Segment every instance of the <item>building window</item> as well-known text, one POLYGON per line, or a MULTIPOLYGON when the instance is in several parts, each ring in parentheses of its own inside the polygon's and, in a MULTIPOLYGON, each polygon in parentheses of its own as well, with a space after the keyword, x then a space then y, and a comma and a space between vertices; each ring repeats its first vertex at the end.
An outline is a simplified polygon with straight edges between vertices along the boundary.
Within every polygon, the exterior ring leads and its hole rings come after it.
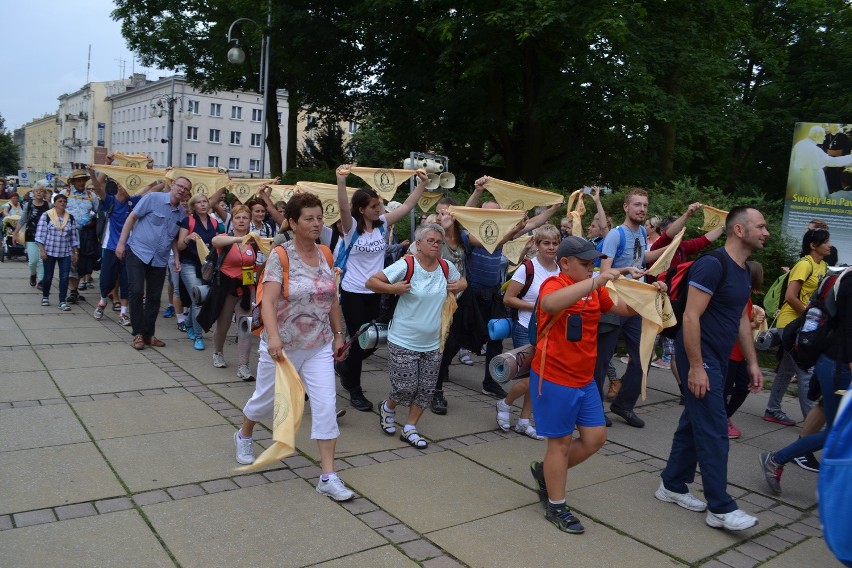
POLYGON ((349 134, 353 134, 357 131, 358 127, 357 123, 353 121, 349 121, 348 126, 348 132, 349 134))
POLYGON ((261 143, 261 135, 259 134, 255 133, 251 134, 251 146, 256 147, 260 147, 261 143))
POLYGON ((242 107, 238 106, 232 106, 231 118, 234 119, 242 119, 242 107))
POLYGON ((197 167, 197 154, 195 153, 187 153, 186 156, 186 161, 185 163, 186 167, 197 167))
POLYGON ((199 101, 195 100, 189 100, 187 104, 187 107, 189 111, 196 115, 200 113, 199 109, 200 105, 199 101))
POLYGON ((198 139, 198 127, 189 126, 188 128, 187 126, 187 135, 186 139, 188 140, 197 141, 198 139))
POLYGON ((230 136, 230 144, 235 145, 240 145, 241 133, 237 131, 231 131, 230 136))
POLYGON ((210 106, 210 116, 213 117, 221 117, 221 103, 211 103, 210 106))
POLYGON ((252 172, 259 172, 260 170, 260 160, 258 159, 250 159, 249 171, 252 172))
POLYGON ((240 159, 238 158, 229 158, 229 169, 232 170, 239 170, 240 166, 240 159))
POLYGON ((209 136, 209 142, 214 143, 220 143, 220 135, 221 131, 218 129, 210 129, 209 136))
POLYGON ((262 118, 262 109, 252 109, 252 121, 255 122, 261 122, 262 118))
POLYGON ((312 130, 316 128, 318 124, 318 117, 313 115, 308 115, 306 119, 307 124, 306 129, 308 130, 312 130))
POLYGON ((219 157, 217 156, 208 156, 208 167, 218 167, 219 165, 219 157))

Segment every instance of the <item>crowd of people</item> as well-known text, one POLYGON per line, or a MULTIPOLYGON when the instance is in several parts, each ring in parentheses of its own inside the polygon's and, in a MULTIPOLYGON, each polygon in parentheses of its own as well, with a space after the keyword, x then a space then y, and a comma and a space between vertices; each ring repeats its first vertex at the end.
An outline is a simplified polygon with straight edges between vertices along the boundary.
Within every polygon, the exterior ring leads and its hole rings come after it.
MULTIPOLYGON (((568 471, 593 455, 606 442, 610 413, 636 429, 646 425, 634 410, 643 385, 642 316, 631 305, 610 295, 610 286, 623 278, 643 282, 655 291, 667 291, 666 283, 648 275, 648 266, 667 253, 674 268, 689 262, 724 234, 724 245, 696 259, 688 271, 688 292, 679 331, 674 338, 657 337, 662 353, 650 364, 672 371, 684 407, 655 498, 695 511, 705 511, 708 526, 740 531, 755 525, 758 519, 740 509, 727 491, 728 441, 741 435, 731 418, 749 394, 764 388, 752 334, 767 318, 751 297, 762 289, 763 267, 748 258, 770 238, 762 213, 753 207, 734 207, 720 226, 690 240, 676 237, 703 205, 694 202, 679 216, 649 216, 649 194, 638 187, 625 192, 622 223, 615 225, 603 207, 597 187, 588 192, 596 211, 585 232, 576 216, 565 215, 557 226, 551 223, 563 204, 543 207, 507 231, 490 248, 457 220, 450 196, 439 200, 434 215, 424 215, 410 242, 398 243, 392 227, 412 211, 424 193, 428 175, 418 169, 415 189, 391 210, 373 188, 348 193, 349 164, 337 168, 339 223, 326 227, 324 203, 312 193, 297 192, 286 202, 273 202, 268 187, 244 204, 229 200, 223 189, 209 195, 195 191, 188 177, 159 181, 131 195, 126 188, 90 168, 72 171, 67 189, 50 194, 46 183, 37 183, 24 201, 10 200, 27 253, 30 285, 42 294, 42 305, 48 307, 56 274, 59 310, 70 311, 90 285, 93 270, 100 269, 99 295, 92 316, 100 321, 109 307, 118 312, 119 324, 130 327, 133 348, 166 347, 155 335, 159 319, 177 316, 177 324, 196 350, 206 350, 205 336, 214 326, 212 366, 227 367, 223 345, 234 322, 252 315, 259 281, 264 290, 257 368, 251 369, 250 353, 257 341, 250 333, 238 332, 237 378, 257 382, 234 440, 237 463, 253 464, 252 432, 256 423, 273 416, 276 364, 286 355, 298 372, 311 405, 311 437, 318 443, 322 473, 316 491, 342 502, 355 495, 333 471, 337 437, 336 374, 355 410, 370 412, 374 407, 362 388, 363 363, 378 346, 354 339, 387 315, 388 392, 378 404, 379 430, 422 450, 430 445, 420 422, 427 409, 439 416, 451 411, 443 389, 455 357, 470 365, 472 353, 485 355, 481 392, 495 398, 496 427, 546 442, 543 460, 530 466, 547 519, 565 533, 582 533, 585 528, 564 501, 568 471), (488 321, 510 318, 512 348, 535 344, 530 371, 511 384, 508 394, 491 374, 489 362, 504 351, 503 340, 488 336, 488 321), (507 274, 503 245, 520 237, 529 239, 513 273, 507 274), (626 370, 619 378, 612 363, 621 337, 626 350, 626 370), (688 491, 700 465, 705 502, 688 491), (274 238, 274 246, 265 256, 257 240, 274 238), (169 303, 161 313, 161 297, 167 282, 169 303), (520 405, 519 418, 512 424, 513 406, 520 405), (400 406, 409 408, 404 418, 396 416, 400 406), (203 274, 211 259, 213 277, 203 274), (206 259, 198 251, 214 250, 206 259)), ((790 460, 814 472, 820 468, 812 453, 821 447, 838 407, 834 387, 849 385, 850 333, 810 369, 800 369, 790 355, 779 350, 779 362, 764 420, 790 426, 797 424, 779 406, 791 379, 796 377, 805 427, 799 440, 785 449, 760 455, 761 468, 772 491, 779 493, 781 472, 790 460), (819 404, 807 397, 812 376, 823 386, 819 404)), ((802 259, 793 267, 776 325, 782 327, 801 313, 826 270, 831 248, 828 226, 816 219, 802 238, 802 259)), ((484 197, 489 177, 478 178, 465 206, 485 211, 502 209, 497 202, 484 197)), ((850 326, 848 284, 839 293, 841 326, 850 326)))

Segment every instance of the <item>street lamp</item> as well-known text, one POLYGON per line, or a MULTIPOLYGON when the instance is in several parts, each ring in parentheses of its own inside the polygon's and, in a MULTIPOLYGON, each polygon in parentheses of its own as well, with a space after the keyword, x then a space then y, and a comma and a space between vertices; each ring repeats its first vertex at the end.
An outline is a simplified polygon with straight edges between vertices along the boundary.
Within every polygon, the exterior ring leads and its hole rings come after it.
POLYGON ((229 44, 233 42, 234 46, 229 49, 227 56, 229 62, 238 66, 245 62, 245 51, 240 47, 238 38, 232 38, 232 33, 235 26, 242 22, 249 22, 261 28, 264 32, 261 46, 261 50, 259 91, 263 98, 262 113, 260 167, 260 177, 263 178, 265 173, 266 132, 268 105, 269 65, 271 16, 271 0, 268 5, 267 24, 265 29, 255 21, 249 18, 239 18, 230 25, 226 39, 229 44))
MULTIPOLYGON (((190 120, 193 114, 190 108, 184 106, 184 98, 181 96, 175 96, 173 92, 171 96, 163 94, 153 97, 149 103, 149 113, 151 117, 162 117, 165 111, 168 113, 168 125, 167 136, 168 148, 167 152, 168 160, 167 165, 172 167, 173 163, 172 151, 173 149, 173 135, 175 116, 175 105, 179 102, 178 112, 178 118, 190 120)), ((174 91, 174 81, 171 89, 174 91)))

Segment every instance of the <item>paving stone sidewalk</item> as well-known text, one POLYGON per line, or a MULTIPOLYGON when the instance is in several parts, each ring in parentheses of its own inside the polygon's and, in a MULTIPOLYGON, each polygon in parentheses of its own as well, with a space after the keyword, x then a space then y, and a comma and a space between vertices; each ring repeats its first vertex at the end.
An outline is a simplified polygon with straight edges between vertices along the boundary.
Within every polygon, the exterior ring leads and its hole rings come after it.
MULTIPOLYGON (((567 500, 588 528, 584 536, 564 535, 544 520, 529 472, 529 461, 542 459, 546 443, 496 428, 494 399, 480 393, 484 358, 475 356, 475 366, 453 365, 446 391, 450 412, 444 417, 425 412, 418 428, 431 444, 422 451, 380 431, 378 413, 354 411, 339 389, 338 408, 348 409, 341 421, 335 468, 359 497, 341 505, 315 492, 320 457, 310 434, 309 406, 297 442, 299 453, 273 466, 247 474, 236 472, 232 436, 254 384, 236 379, 236 347, 232 333, 225 348, 226 369, 211 367, 212 350, 196 351, 171 319, 159 319, 156 334, 167 346, 134 351, 128 329, 117 324, 117 313, 108 311, 100 322, 91 316, 98 293, 90 289, 70 312, 40 304, 40 294, 29 286, 25 262, 11 259, 0 265, 0 524, 0 565, 20 567, 275 566, 425 566, 429 568, 515 566, 705 566, 709 568, 839 566, 822 539, 815 494, 817 475, 791 465, 785 470, 783 496, 770 495, 757 465, 758 452, 787 445, 799 432, 761 420, 768 394, 751 395, 733 420, 744 436, 730 445, 729 488, 742 508, 760 517, 759 526, 737 534, 707 528, 703 516, 653 498, 681 409, 671 373, 652 368, 647 398, 637 408, 647 427, 634 430, 614 415, 608 442, 599 453, 569 473, 567 500)), ((364 363, 365 394, 377 404, 387 394, 386 353, 382 350, 364 363)), ((268 422, 255 430, 256 454, 272 443, 268 422)), ((789 397, 783 404, 788 415, 798 416, 798 402, 789 397)), ((701 497, 700 476, 693 490, 701 497)))

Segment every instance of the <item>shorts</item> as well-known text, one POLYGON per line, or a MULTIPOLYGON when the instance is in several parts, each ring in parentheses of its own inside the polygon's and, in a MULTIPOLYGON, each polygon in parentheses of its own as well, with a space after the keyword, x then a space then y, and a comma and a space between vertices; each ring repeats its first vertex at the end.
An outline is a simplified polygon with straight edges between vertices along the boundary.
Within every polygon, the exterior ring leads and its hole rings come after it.
POLYGON ((600 395, 596 384, 593 380, 583 387, 570 387, 551 382, 545 379, 541 381, 541 395, 538 395, 539 375, 531 369, 529 393, 536 425, 536 430, 539 435, 549 438, 561 438, 572 434, 576 426, 590 427, 605 426, 605 419, 600 395))

